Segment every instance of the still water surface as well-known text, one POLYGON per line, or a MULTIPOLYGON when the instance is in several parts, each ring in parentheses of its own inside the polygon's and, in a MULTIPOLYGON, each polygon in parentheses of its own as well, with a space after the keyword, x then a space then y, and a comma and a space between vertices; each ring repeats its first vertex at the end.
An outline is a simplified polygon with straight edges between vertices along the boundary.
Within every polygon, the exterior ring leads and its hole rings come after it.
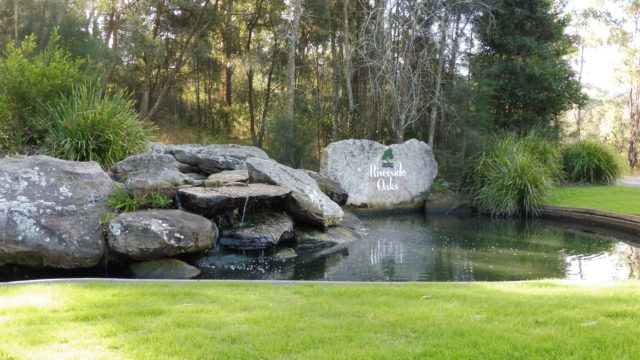
POLYGON ((589 280, 640 279, 640 246, 633 237, 611 234, 606 230, 579 225, 539 220, 497 220, 480 217, 405 214, 396 216, 361 217, 366 228, 367 235, 344 250, 328 254, 310 253, 287 260, 274 260, 267 258, 246 262, 235 261, 231 255, 227 263, 203 268, 202 278, 251 279, 292 279, 342 281, 483 281, 553 279, 580 279, 589 280))

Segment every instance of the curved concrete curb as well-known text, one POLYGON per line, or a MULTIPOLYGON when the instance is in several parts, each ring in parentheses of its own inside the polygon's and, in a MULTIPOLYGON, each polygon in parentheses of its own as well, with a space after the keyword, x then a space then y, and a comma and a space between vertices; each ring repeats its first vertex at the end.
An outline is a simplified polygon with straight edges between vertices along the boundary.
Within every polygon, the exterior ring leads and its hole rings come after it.
POLYGON ((612 282, 602 281, 575 280, 555 279, 504 281, 435 282, 369 282, 347 281, 323 281, 301 280, 235 280, 213 279, 137 279, 115 278, 60 278, 58 279, 47 279, 16 281, 0 283, 0 287, 11 286, 42 285, 84 283, 132 284, 155 283, 170 283, 175 284, 198 283, 243 283, 273 285, 275 286, 312 284, 319 285, 408 285, 453 284, 460 285, 483 284, 520 283, 549 283, 569 285, 594 286, 613 286, 619 283, 623 283, 626 281, 616 281, 612 282))
POLYGON ((640 216, 631 215, 620 213, 593 209, 543 205, 540 209, 540 215, 545 218, 575 221, 585 223, 592 225, 604 226, 633 235, 640 236, 640 216))

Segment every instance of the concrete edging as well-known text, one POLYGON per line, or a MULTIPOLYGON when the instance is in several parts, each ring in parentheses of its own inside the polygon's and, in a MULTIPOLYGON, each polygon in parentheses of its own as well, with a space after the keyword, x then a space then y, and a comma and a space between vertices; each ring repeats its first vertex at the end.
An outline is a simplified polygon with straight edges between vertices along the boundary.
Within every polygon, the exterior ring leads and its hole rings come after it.
POLYGON ((633 235, 640 236, 640 216, 626 214, 602 210, 547 205, 540 206, 540 216, 544 218, 575 221, 585 223, 592 225, 604 226, 633 235))
POLYGON ((57 278, 55 279, 48 279, 28 280, 5 282, 0 282, 0 288, 12 286, 43 285, 85 283, 131 284, 158 283, 180 284, 197 283, 245 283, 286 286, 287 285, 301 285, 305 284, 326 285, 380 285, 384 286, 403 285, 422 285, 441 284, 461 285, 484 284, 525 283, 549 283, 569 285, 592 286, 611 286, 624 281, 611 282, 605 281, 572 280, 560 279, 525 280, 505 281, 462 281, 448 282, 444 281, 428 282, 411 281, 405 282, 391 282, 375 281, 371 282, 345 281, 283 280, 241 280, 219 279, 138 279, 116 278, 57 278))

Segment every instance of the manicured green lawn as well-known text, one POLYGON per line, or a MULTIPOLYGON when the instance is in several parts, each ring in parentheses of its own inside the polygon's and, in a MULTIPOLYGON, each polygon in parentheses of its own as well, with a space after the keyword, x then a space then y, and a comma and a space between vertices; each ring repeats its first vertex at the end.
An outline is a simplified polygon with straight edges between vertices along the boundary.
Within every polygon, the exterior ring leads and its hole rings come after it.
POLYGON ((528 283, 422 284, 379 285, 214 283, 153 283, 119 284, 93 283, 0 287, 0 359, 364 359, 639 359, 640 352, 640 281, 585 285, 573 285, 548 282, 528 283))
POLYGON ((585 208, 599 209, 635 215, 640 215, 640 187, 606 186, 563 186, 556 188, 549 203, 551 205, 585 208))

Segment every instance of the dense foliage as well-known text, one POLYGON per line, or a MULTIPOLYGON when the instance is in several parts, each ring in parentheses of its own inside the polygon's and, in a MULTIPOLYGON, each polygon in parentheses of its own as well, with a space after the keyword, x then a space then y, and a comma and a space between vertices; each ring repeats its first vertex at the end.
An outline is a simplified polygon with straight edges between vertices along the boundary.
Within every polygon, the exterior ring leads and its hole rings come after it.
POLYGON ((64 159, 80 161, 96 161, 104 167, 108 167, 128 156, 144 152, 151 137, 151 129, 148 124, 140 121, 132 103, 121 90, 111 95, 105 94, 95 87, 80 85, 75 88, 70 96, 62 99, 55 105, 46 106, 49 115, 46 119, 47 128, 44 143, 45 150, 52 155, 64 159))
POLYGON ((534 127, 555 127, 556 136, 560 131, 558 118, 562 112, 570 109, 573 105, 584 101, 579 84, 566 58, 572 50, 570 39, 564 32, 567 22, 554 7, 553 1, 544 0, 495 0, 492 11, 486 12, 476 20, 477 33, 480 38, 482 50, 473 62, 473 70, 478 82, 479 95, 476 101, 479 116, 488 118, 499 128, 513 130, 523 133, 534 127))
MULTIPOLYGON (((346 1, 296 0, 252 1, 240 0, 200 1, 190 0, 97 1, 33 0, 0 3, 0 46, 13 42, 25 47, 25 37, 32 33, 39 35, 32 52, 39 53, 52 46, 48 39, 58 29, 60 45, 79 58, 91 59, 111 89, 124 89, 132 93, 140 118, 160 126, 162 139, 180 142, 195 138, 211 138, 260 146, 292 166, 316 166, 321 149, 331 141, 349 138, 366 138, 388 143, 414 137, 427 142, 449 163, 442 168, 454 174, 464 168, 465 160, 482 147, 485 136, 494 126, 518 129, 532 123, 551 124, 558 113, 574 101, 578 90, 564 59, 571 46, 562 33, 566 24, 547 0, 477 0, 458 2, 440 0, 412 2, 404 0, 346 1), (187 129, 202 136, 187 136, 188 131, 174 129, 187 129)), ((70 73, 69 82, 79 81, 70 73)), ((0 115, 4 103, 0 97, 0 115)))
POLYGON ((95 74, 85 67, 85 61, 74 59, 68 51, 60 47, 57 43, 58 36, 54 34, 47 47, 41 52, 36 51, 36 39, 32 36, 24 39, 18 47, 11 43, 6 48, 4 57, 0 58, 0 133, 2 137, 0 144, 3 149, 16 151, 25 145, 31 145, 40 140, 47 125, 38 123, 44 113, 44 106, 54 106, 63 98, 70 95, 75 84, 95 81, 95 74))
POLYGON ((481 209, 495 216, 528 215, 537 213, 538 208, 550 195, 556 180, 561 174, 561 157, 559 149, 543 138, 535 135, 520 137, 513 135, 506 135, 495 140, 477 159, 471 175, 476 196, 476 202, 481 209))
POLYGON ((603 184, 609 184, 614 182, 621 176, 622 172, 621 162, 616 154, 607 146, 599 142, 589 140, 585 140, 564 147, 562 153, 565 172, 569 181, 603 184))

